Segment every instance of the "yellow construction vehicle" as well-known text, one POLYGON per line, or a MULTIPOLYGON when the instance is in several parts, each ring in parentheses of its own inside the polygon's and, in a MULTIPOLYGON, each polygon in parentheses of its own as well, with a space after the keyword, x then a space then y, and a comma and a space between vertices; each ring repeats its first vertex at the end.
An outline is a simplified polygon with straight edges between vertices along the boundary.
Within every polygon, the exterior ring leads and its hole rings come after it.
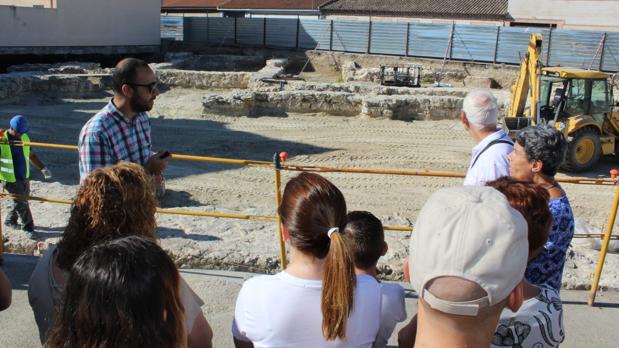
POLYGON ((568 154, 563 166, 564 170, 577 172, 592 169, 602 155, 619 153, 619 113, 614 113, 613 90, 611 75, 600 71, 563 67, 542 67, 541 60, 542 34, 532 34, 530 40, 527 53, 522 62, 518 79, 512 89, 511 106, 503 122, 512 137, 517 131, 529 125, 547 124, 560 130, 569 141, 568 154))

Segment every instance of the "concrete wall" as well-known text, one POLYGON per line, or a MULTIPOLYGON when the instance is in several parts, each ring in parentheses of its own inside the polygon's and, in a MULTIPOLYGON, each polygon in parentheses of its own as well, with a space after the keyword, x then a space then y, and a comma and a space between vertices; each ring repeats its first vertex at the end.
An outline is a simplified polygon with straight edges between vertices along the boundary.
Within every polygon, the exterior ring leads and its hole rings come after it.
POLYGON ((29 7, 38 6, 42 6, 46 8, 54 8, 58 0, 0 0, 0 6, 4 5, 8 6, 29 7))
POLYGON ((160 2, 151 0, 57 0, 57 8, 51 9, 5 6, 0 6, 0 47, 20 47, 109 46, 160 45, 160 2))
POLYGON ((619 31, 619 0, 509 0, 508 11, 515 21, 520 22, 551 23, 556 24, 557 28, 566 29, 574 29, 619 31))

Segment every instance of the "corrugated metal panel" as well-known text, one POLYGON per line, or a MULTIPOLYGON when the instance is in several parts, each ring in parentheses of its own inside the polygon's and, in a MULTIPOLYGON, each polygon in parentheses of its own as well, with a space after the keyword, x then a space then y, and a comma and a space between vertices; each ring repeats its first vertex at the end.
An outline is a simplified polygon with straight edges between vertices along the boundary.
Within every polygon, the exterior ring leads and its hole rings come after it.
POLYGON ((264 19, 244 18, 237 18, 237 42, 239 45, 252 47, 259 46, 263 46, 264 42, 264 19))
POLYGON ((364 21, 339 21, 334 22, 333 31, 333 45, 332 49, 336 51, 355 52, 367 52, 368 38, 368 22, 364 21))
POLYGON ((452 53, 451 57, 455 59, 492 62, 494 57, 494 53, 496 41, 497 27, 493 26, 456 25, 454 31, 452 53))
MULTIPOLYGON (((603 60, 603 70, 616 72, 619 71, 619 32, 614 32, 612 33, 607 33, 607 36, 605 44, 603 60)), ((616 98, 619 98, 617 95, 616 98)))
POLYGON ((170 38, 174 39, 178 41, 183 41, 183 17, 177 16, 172 16, 162 15, 160 21, 161 38, 170 38))
POLYGON ((285 18, 286 19, 267 18, 266 33, 267 35, 266 40, 266 44, 268 47, 287 48, 295 48, 296 42, 297 20, 285 18))
POLYGON ((299 31, 299 48, 308 48, 313 49, 317 48, 323 50, 329 50, 330 36, 330 21, 301 19, 299 31))
POLYGON ((549 29, 509 27, 500 27, 499 41, 496 60, 500 63, 508 63, 519 64, 521 59, 527 52, 531 33, 542 33, 542 62, 546 64, 546 57, 547 47, 549 40, 549 29))
POLYGON ((557 30, 552 32, 552 39, 550 51, 550 58, 549 65, 554 66, 558 64, 565 66, 580 68, 589 68, 590 65, 596 70, 599 66, 599 51, 598 57, 594 57, 598 48, 602 38, 602 33, 587 31, 563 30, 557 30))
POLYGON ((218 46, 235 45, 235 22, 234 18, 216 17, 208 17, 208 40, 209 44, 218 46))
POLYGON ((184 41, 191 42, 196 42, 207 43, 207 17, 185 17, 183 22, 184 30, 184 41))
POLYGON ((409 44, 409 55, 415 56, 439 58, 443 58, 448 45, 452 24, 432 24, 410 23, 409 44))
POLYGON ((371 42, 370 53, 400 55, 406 55, 407 23, 373 22, 371 32, 371 42))

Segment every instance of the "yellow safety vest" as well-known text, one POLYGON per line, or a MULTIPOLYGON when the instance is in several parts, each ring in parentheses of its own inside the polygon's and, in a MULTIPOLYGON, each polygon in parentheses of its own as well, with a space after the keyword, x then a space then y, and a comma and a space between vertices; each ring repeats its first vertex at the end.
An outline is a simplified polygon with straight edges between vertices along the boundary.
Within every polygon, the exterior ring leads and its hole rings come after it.
MULTIPOLYGON (((0 180, 8 182, 16 182, 11 147, 9 144, 8 133, 7 131, 0 131, 0 136, 2 140, 0 144, 0 180)), ((29 156, 30 152, 30 146, 23 146, 23 154, 25 159, 26 167, 26 178, 29 178, 30 170, 29 156)), ((22 142, 29 142, 30 140, 27 134, 22 134, 21 139, 22 142)))

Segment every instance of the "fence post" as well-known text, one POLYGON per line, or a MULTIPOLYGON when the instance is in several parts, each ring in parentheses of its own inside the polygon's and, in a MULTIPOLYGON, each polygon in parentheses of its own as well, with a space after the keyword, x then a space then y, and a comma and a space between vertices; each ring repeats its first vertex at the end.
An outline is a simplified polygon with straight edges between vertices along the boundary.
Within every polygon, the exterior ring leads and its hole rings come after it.
POLYGON ((280 248, 280 266, 282 271, 285 269, 287 264, 285 243, 283 237, 282 227, 281 222, 281 217, 278 211, 281 201, 281 164, 280 153, 275 153, 273 160, 274 167, 275 171, 275 196, 276 204, 277 226, 278 236, 280 248))
POLYGON ((410 22, 407 22, 406 37, 405 43, 406 42, 405 56, 409 56, 410 35, 410 22))
POLYGON ((334 23, 332 19, 330 22, 330 37, 329 50, 332 51, 333 49, 333 35, 334 23))
POLYGON ((300 25, 300 18, 298 15, 296 23, 296 35, 295 48, 298 49, 299 49, 299 43, 300 25))
POLYGON ((605 259, 617 212, 619 204, 619 186, 616 182, 615 187, 615 195, 606 227, 606 231, 604 235, 596 270, 592 284, 588 301, 588 305, 591 306, 594 304, 599 283, 605 259))
POLYGON ((266 43, 267 29, 267 19, 265 16, 263 19, 263 47, 266 47, 266 43))
POLYGON ((371 46, 372 28, 372 23, 371 18, 368 23, 368 32, 367 49, 367 54, 370 54, 371 50, 371 46))
POLYGON ((235 46, 238 45, 237 36, 237 18, 235 15, 234 20, 234 42, 235 46))
POLYGON ((602 71, 603 69, 603 62, 605 46, 606 41, 607 37, 607 33, 605 32, 603 35, 602 43, 601 44, 601 51, 599 63, 599 68, 598 70, 602 71))
POLYGON ((548 39, 547 49, 546 56, 546 60, 545 65, 548 66, 549 66, 550 57, 551 51, 552 35, 553 29, 554 28, 550 27, 548 39))
POLYGON ((206 21, 206 40, 207 46, 210 42, 210 22, 209 17, 207 14, 206 21))
POLYGON ((495 45, 493 56, 493 64, 496 64, 497 55, 498 51, 499 41, 500 30, 500 26, 497 26, 496 36, 495 45))
POLYGON ((448 55, 450 60, 452 59, 453 45, 453 39, 455 31, 455 21, 452 21, 452 26, 450 34, 449 42, 448 47, 449 51, 449 55, 448 55))

